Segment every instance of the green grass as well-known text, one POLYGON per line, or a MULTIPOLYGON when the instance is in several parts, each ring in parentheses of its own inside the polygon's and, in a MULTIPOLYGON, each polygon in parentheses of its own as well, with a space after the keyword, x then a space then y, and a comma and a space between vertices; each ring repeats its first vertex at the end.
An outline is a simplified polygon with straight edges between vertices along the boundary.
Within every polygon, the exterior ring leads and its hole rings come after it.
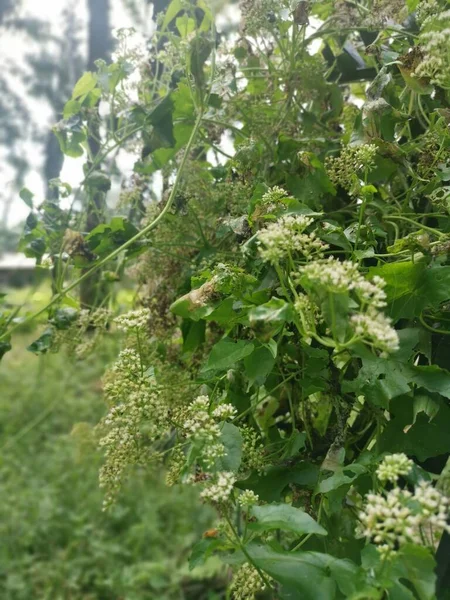
POLYGON ((216 599, 223 596, 213 591, 221 583, 215 562, 190 575, 186 565, 191 546, 211 524, 211 513, 200 507, 191 490, 170 489, 163 484, 163 475, 143 471, 134 475, 115 508, 106 514, 101 511, 102 495, 98 488, 97 477, 101 457, 86 434, 103 413, 100 378, 107 363, 112 361, 116 349, 113 339, 103 345, 96 355, 76 364, 63 354, 36 357, 23 350, 33 337, 21 335, 15 339, 14 350, 6 355, 0 367, 1 388, 0 393, 0 587, 2 600, 79 600, 216 599))

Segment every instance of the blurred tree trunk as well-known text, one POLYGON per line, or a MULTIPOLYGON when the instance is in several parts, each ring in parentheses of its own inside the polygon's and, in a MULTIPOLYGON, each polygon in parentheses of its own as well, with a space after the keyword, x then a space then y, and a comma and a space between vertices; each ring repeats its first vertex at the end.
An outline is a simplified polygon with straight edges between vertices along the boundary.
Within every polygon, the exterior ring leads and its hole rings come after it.
MULTIPOLYGON (((95 61, 99 59, 108 60, 111 45, 109 15, 109 0, 88 0, 89 25, 88 30, 88 70, 95 70, 95 61)), ((83 281, 80 287, 80 300, 82 307, 90 309, 99 305, 103 299, 105 291, 99 280, 99 272, 83 281)), ((89 232, 102 222, 105 208, 105 194, 94 190, 88 193, 86 211, 86 231, 89 232)), ((88 141, 90 152, 90 159, 88 163, 88 169, 92 168, 98 156, 100 146, 98 141, 100 134, 99 129, 100 121, 97 109, 91 119, 90 127, 92 134, 88 141)), ((101 164, 95 164, 96 169, 100 168, 101 164)))

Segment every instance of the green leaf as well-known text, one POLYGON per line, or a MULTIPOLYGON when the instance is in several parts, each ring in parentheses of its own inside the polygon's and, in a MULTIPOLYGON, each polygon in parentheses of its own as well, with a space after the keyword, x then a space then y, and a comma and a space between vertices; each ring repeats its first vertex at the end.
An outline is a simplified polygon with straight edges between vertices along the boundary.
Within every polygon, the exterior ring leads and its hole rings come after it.
POLYGON ((415 11, 418 5, 420 0, 406 0, 406 2, 408 9, 410 13, 415 11))
POLYGON ((401 549, 392 564, 388 565, 388 569, 385 578, 395 582, 393 586, 388 588, 389 598, 393 598, 393 600, 407 600, 417 598, 420 600, 436 600, 436 579, 435 568, 436 564, 429 549, 417 545, 405 544, 401 549), (410 591, 411 587, 415 592, 414 596, 410 591), (404 585, 408 581, 410 585, 404 585))
POLYGON ((78 315, 78 311, 71 307, 66 307, 57 309, 56 309, 50 321, 58 330, 64 330, 68 329, 73 322, 77 319, 78 315))
POLYGON ((362 465, 355 463, 346 466, 340 467, 329 477, 323 480, 319 483, 317 491, 320 493, 327 493, 344 485, 350 485, 362 474, 366 473, 367 469, 362 465))
POLYGON ((306 462, 302 462, 293 466, 279 466, 271 467, 262 475, 254 473, 244 480, 238 481, 235 485, 240 489, 250 489, 259 495, 260 499, 267 502, 274 502, 278 501, 282 498, 284 490, 288 488, 289 484, 294 484, 309 489, 313 489, 317 483, 319 472, 319 468, 315 465, 306 462))
POLYGON ((362 366, 355 380, 343 382, 343 391, 358 394, 362 394, 374 405, 388 408, 390 401, 394 398, 409 393, 411 379, 407 369, 407 365, 402 362, 395 361, 395 354, 389 359, 383 359, 375 356, 368 352, 363 359, 362 366))
POLYGON ((304 600, 333 600, 337 597, 338 589, 347 598, 361 589, 364 580, 362 570, 349 560, 337 559, 330 555, 313 552, 277 552, 266 546, 251 544, 245 547, 254 564, 291 591, 297 594, 291 598, 300 598, 304 600))
POLYGON ((253 352, 254 348, 253 342, 242 340, 235 341, 227 338, 220 341, 213 347, 203 371, 214 370, 226 370, 232 367, 238 362, 253 352))
POLYGON ((403 452, 410 456, 415 456, 422 462, 429 458, 447 453, 450 446, 450 430, 448 426, 450 419, 450 407, 442 402, 435 417, 430 420, 427 412, 418 412, 414 410, 414 403, 412 398, 402 396, 393 401, 390 408, 391 418, 385 427, 379 439, 380 452, 403 452))
POLYGON ((176 145, 176 140, 174 136, 173 115, 174 109, 174 102, 171 94, 167 94, 159 103, 148 116, 148 121, 154 127, 150 133, 144 130, 143 135, 144 147, 142 153, 143 158, 160 148, 172 148, 176 145))
POLYGON ((175 20, 176 27, 182 38, 186 38, 190 34, 196 29, 196 23, 194 19, 190 18, 185 14, 180 17, 176 18, 176 22, 175 20))
POLYGON ((213 312, 217 303, 217 295, 213 285, 209 280, 197 288, 196 288, 174 301, 170 307, 171 312, 186 319, 190 319, 197 321, 205 317, 213 312))
POLYGON ((411 367, 409 371, 410 375, 410 380, 418 386, 427 389, 428 391, 438 393, 445 397, 450 399, 450 372, 435 365, 431 365, 427 366, 417 366, 411 367))
POLYGON ((242 447, 243 441, 241 433, 238 427, 230 423, 224 422, 221 427, 221 432, 220 441, 225 447, 226 455, 217 460, 217 465, 220 470, 237 472, 240 466, 242 457, 242 447))
POLYGON ((31 210, 33 209, 33 200, 34 194, 27 188, 25 187, 20 190, 19 195, 20 197, 31 210))
POLYGON ((199 566, 203 565, 206 561, 212 554, 215 549, 220 547, 223 543, 222 541, 217 539, 211 538, 203 538, 196 543, 192 548, 191 553, 189 557, 189 569, 190 571, 199 566))
POLYGON ((54 333, 54 329, 50 327, 45 330, 41 336, 27 347, 27 350, 34 353, 38 355, 46 353, 52 346, 54 333))
POLYGON ((258 385, 262 385, 267 377, 273 369, 275 362, 275 358, 270 350, 266 346, 260 345, 248 356, 244 360, 244 365, 247 376, 251 384, 255 383, 258 385))
POLYGON ((274 323, 291 322, 294 317, 294 312, 292 306, 284 300, 274 297, 270 301, 254 308, 249 311, 249 319, 251 324, 257 321, 262 321, 270 323, 274 323))
POLYGON ((184 319, 181 327, 183 338, 183 352, 187 352, 186 353, 195 351, 205 340, 205 333, 206 325, 205 321, 193 321, 188 319, 184 319))
POLYGON ((385 289, 388 301, 388 313, 395 321, 401 318, 412 318, 420 315, 425 308, 437 307, 441 303, 450 299, 450 266, 434 266, 428 267, 422 262, 399 262, 397 263, 388 263, 380 267, 376 267, 369 270, 371 276, 378 275, 386 281, 385 289))
POLYGON ((75 85, 72 95, 72 99, 77 99, 83 96, 85 96, 96 87, 97 83, 97 77, 91 72, 85 72, 80 78, 75 85))
POLYGON ((90 190, 96 190, 106 192, 110 190, 111 186, 111 180, 109 176, 105 173, 99 170, 94 170, 86 177, 85 184, 90 190))
POLYGON ((169 5, 166 11, 162 26, 162 31, 164 31, 170 23, 177 15, 183 8, 182 0, 172 0, 169 5))
POLYGON ((70 118, 70 117, 79 113, 82 107, 82 103, 77 100, 69 100, 65 105, 63 111, 63 118, 66 119, 70 118))
POLYGON ((269 504, 271 505, 257 506, 253 507, 251 511, 252 515, 257 519, 257 523, 250 523, 249 528, 256 531, 269 531, 275 529, 280 529, 284 531, 290 531, 299 535, 308 534, 327 535, 327 531, 315 521, 312 517, 302 510, 286 504, 269 504))
POLYGON ((0 361, 6 353, 11 350, 12 347, 10 341, 9 341, 4 340, 0 341, 0 361))
POLYGON ((121 246, 137 234, 138 230, 125 217, 113 217, 109 223, 102 223, 90 232, 86 239, 90 249, 100 257, 107 255, 115 249, 121 246))
POLYGON ((203 68, 213 48, 213 43, 203 35, 198 35, 191 41, 190 48, 190 70, 193 76, 197 86, 200 89, 204 87, 204 75, 203 68))

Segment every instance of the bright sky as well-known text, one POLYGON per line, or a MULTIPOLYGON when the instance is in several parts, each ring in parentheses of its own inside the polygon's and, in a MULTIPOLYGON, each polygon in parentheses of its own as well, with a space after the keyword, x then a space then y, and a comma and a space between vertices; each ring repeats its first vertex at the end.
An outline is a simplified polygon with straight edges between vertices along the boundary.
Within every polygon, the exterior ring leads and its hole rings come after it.
MULTIPOLYGON (((87 24, 87 12, 86 1, 74 3, 70 0, 49 1, 23 0, 23 8, 20 16, 33 17, 45 21, 49 24, 53 35, 61 35, 62 12, 68 7, 76 7, 76 16, 83 24, 87 24)), ((4 214, 6 200, 14 198, 8 216, 8 226, 12 226, 26 218, 29 210, 12 187, 13 170, 3 159, 5 152, 0 146, 0 220, 4 214)), ((30 164, 30 170, 26 177, 25 184, 36 196, 36 200, 43 198, 44 184, 41 175, 41 169, 44 159, 42 146, 30 139, 30 130, 24 134, 21 152, 28 160, 30 164)), ((29 37, 23 34, 15 32, 2 33, 2 43, 0 51, 0 56, 3 64, 12 64, 21 67, 25 65, 24 56, 35 48, 38 50, 38 43, 30 41, 29 37)), ((30 97, 20 78, 14 74, 14 68, 8 78, 9 84, 24 100, 32 116, 33 123, 29 127, 37 127, 41 132, 45 132, 52 124, 51 120, 52 114, 46 102, 30 97)), ((75 159, 66 158, 61 175, 61 179, 76 187, 82 177, 83 158, 75 159)), ((123 0, 111 0, 112 9, 111 20, 112 27, 127 27, 135 25, 131 19, 129 13, 125 10, 123 0)))

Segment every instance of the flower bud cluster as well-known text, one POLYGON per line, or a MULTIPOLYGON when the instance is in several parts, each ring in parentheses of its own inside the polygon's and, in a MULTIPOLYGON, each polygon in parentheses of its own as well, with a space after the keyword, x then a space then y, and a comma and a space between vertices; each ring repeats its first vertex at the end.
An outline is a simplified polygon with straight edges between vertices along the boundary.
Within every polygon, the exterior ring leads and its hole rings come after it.
POLYGON ((187 410, 184 426, 186 437, 201 446, 201 455, 207 467, 212 467, 217 459, 225 455, 225 446, 220 442, 221 430, 218 421, 222 421, 228 419, 236 414, 236 409, 230 404, 222 404, 218 406, 210 413, 210 401, 208 396, 198 396, 190 405, 187 410))
POLYGON ((125 314, 117 316, 114 320, 118 328, 122 331, 126 332, 144 330, 147 328, 150 317, 150 310, 147 308, 140 308, 142 309, 132 310, 125 314))
POLYGON ((236 600, 254 600, 257 593, 264 590, 266 586, 258 572, 254 566, 248 563, 246 563, 240 567, 238 571, 234 574, 231 586, 231 590, 233 594, 233 598, 236 600))
MULTIPOLYGON (((107 374, 104 389, 105 398, 109 407, 108 412, 96 428, 100 435, 99 446, 103 451, 105 460, 100 472, 100 485, 105 491, 104 507, 107 508, 115 500, 129 467, 136 464, 144 464, 158 455, 151 450, 154 443, 167 435, 170 430, 169 413, 168 406, 158 389, 154 378, 146 375, 140 354, 134 348, 125 348, 120 352, 116 361, 107 374)), ((132 331, 136 331, 135 325, 132 331)))
POLYGON ((155 441, 168 432, 167 419, 167 409, 156 390, 151 388, 149 384, 143 382, 138 391, 133 392, 120 404, 111 407, 108 413, 101 423, 101 430, 107 429, 107 433, 99 441, 99 447, 103 449, 105 461, 100 471, 100 486, 106 490, 105 507, 112 503, 120 488, 125 474, 130 465, 144 463, 148 457, 148 443, 155 441), (145 423, 145 438, 140 430, 145 423))
POLYGON ((419 78, 425 78, 429 79, 431 83, 447 89, 450 85, 450 57, 448 51, 448 47, 450 32, 450 10, 445 10, 431 15, 423 20, 420 38, 423 57, 415 69, 414 75, 419 78))
POLYGON ((380 482, 387 482, 396 483, 400 476, 408 475, 412 468, 414 463, 403 453, 396 453, 385 456, 376 471, 377 477, 380 482))
POLYGON ((303 232, 307 227, 313 223, 313 219, 304 215, 288 216, 281 217, 277 222, 270 224, 258 233, 258 243, 260 256, 266 261, 275 264, 286 258, 291 254, 301 253, 307 260, 314 256, 322 256, 323 251, 329 247, 318 238, 314 232, 307 234, 303 232))
POLYGON ((245 489, 241 494, 238 499, 240 506, 244 508, 248 508, 252 506, 257 505, 259 501, 259 497, 253 490, 245 489))
POLYGON ((306 334, 315 330, 315 327, 322 319, 319 308, 306 294, 300 293, 297 298, 294 304, 295 309, 300 316, 302 324, 306 334))
POLYGON ((338 185, 351 192, 355 189, 355 185, 358 181, 357 174, 360 172, 370 171, 374 166, 374 161, 377 150, 376 144, 364 144, 356 146, 344 146, 339 156, 335 157, 327 157, 325 161, 325 166, 329 177, 334 185, 338 185))
POLYGON ((170 456, 166 477, 166 483, 169 487, 174 485, 179 482, 181 474, 186 462, 186 457, 182 447, 179 444, 172 449, 170 456))
POLYGON ((244 32, 249 35, 254 35, 261 34, 261 30, 265 30, 270 29, 271 23, 275 22, 275 16, 281 7, 279 0, 240 0, 240 7, 244 32))
POLYGON ((265 456, 264 449, 260 436, 254 429, 246 425, 240 428, 240 430, 243 439, 242 454, 242 459, 241 470, 254 470, 260 473, 262 473, 265 469, 267 461, 265 456))

